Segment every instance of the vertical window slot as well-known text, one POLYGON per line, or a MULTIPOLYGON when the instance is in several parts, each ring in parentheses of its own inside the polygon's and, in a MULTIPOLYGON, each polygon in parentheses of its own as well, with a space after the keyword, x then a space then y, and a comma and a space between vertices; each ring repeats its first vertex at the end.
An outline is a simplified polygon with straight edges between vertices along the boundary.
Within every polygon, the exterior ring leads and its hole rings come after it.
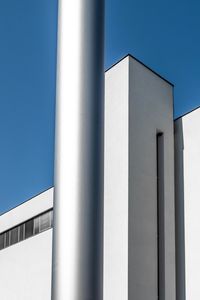
POLYGON ((156 141, 157 143, 157 236, 158 258, 158 299, 161 300, 165 300, 165 216, 164 212, 165 212, 164 189, 164 137, 163 133, 159 133, 158 132, 156 141))

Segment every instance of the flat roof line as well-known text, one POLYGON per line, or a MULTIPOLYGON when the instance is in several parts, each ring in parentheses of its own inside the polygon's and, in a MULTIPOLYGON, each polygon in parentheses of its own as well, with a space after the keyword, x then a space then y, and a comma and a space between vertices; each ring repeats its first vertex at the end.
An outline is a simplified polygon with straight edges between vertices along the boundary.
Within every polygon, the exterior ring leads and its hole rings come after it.
POLYGON ((131 54, 127 54, 124 56, 112 65, 107 69, 104 71, 106 72, 113 68, 115 66, 123 60, 128 57, 130 57, 135 60, 149 70, 163 80, 169 84, 174 87, 174 84, 172 83, 168 80, 155 71, 151 68, 149 67, 141 61, 135 57, 131 54))
POLYGON ((46 192, 54 187, 55 186, 52 186, 42 191, 28 199, 15 206, 0 214, 0 217, 9 212, 24 204, 29 201, 38 196, 46 192))
POLYGON ((200 108, 200 105, 194 108, 190 111, 187 112, 173 120, 175 121, 191 113, 200 108))

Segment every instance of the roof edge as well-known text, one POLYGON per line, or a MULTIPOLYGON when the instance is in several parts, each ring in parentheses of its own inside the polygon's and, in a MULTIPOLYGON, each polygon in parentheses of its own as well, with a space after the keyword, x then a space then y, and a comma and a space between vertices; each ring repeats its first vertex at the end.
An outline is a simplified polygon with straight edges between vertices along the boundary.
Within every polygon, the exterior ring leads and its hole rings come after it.
POLYGON ((107 72, 118 64, 122 61, 128 57, 130 57, 135 60, 149 70, 157 76, 166 82, 173 87, 174 87, 174 84, 172 83, 161 75, 148 66, 138 59, 131 54, 128 53, 116 62, 110 66, 110 67, 105 70, 105 74, 107 72))
POLYGON ((190 111, 189 111, 178 117, 174 119, 174 121, 178 121, 177 120, 182 118, 195 111, 199 109, 200 107, 200 105, 194 108, 190 111))
POLYGON ((26 200, 13 207, 12 207, 6 211, 1 213, 0 212, 0 217, 6 214, 20 206, 28 202, 29 201, 30 201, 34 198, 41 195, 42 194, 52 189, 53 188, 55 187, 53 186, 50 187, 36 194, 30 198, 29 198, 26 200))

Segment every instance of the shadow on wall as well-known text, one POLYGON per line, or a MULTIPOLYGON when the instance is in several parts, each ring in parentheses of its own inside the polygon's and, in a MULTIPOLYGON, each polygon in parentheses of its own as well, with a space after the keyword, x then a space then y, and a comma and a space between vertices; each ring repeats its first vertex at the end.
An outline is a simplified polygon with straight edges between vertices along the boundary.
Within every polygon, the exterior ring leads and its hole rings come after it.
POLYGON ((178 118, 174 123, 174 136, 175 140, 174 142, 175 152, 174 150, 175 156, 175 212, 176 234, 176 294, 177 300, 185 300, 185 243, 184 220, 184 180, 183 176, 184 172, 183 153, 184 147, 183 133, 182 118, 178 118))

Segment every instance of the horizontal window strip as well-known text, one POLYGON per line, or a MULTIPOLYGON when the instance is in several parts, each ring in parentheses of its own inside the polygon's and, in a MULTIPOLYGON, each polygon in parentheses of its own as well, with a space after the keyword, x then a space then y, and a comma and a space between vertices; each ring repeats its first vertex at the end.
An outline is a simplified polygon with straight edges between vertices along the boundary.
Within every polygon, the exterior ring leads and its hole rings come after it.
POLYGON ((35 217, 30 219, 23 223, 18 225, 0 234, 0 250, 4 249, 19 242, 27 239, 30 237, 34 236, 47 230, 53 227, 53 209, 48 211, 47 211, 35 217))

